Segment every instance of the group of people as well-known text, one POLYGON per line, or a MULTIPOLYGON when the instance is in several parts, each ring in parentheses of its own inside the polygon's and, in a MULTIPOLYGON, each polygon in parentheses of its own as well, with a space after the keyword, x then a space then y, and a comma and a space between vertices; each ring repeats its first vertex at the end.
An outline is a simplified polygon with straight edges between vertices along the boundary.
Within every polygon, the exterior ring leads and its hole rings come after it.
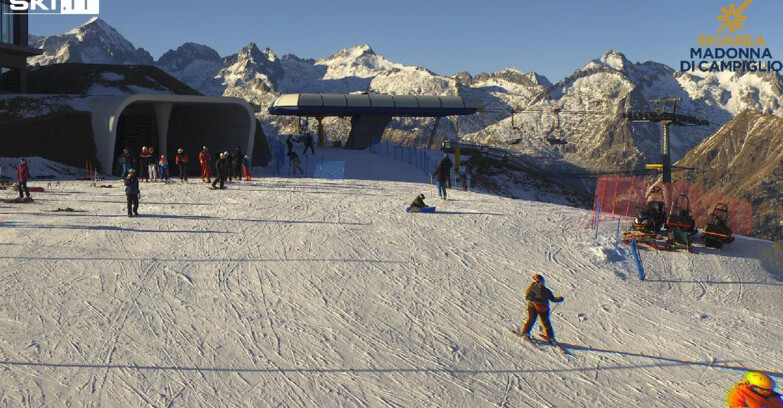
MULTIPOLYGON (((153 146, 142 146, 138 161, 140 173, 136 175, 141 180, 147 182, 160 180, 166 183, 170 181, 169 161, 165 155, 155 156, 153 146)), ((250 170, 250 160, 248 156, 242 153, 241 148, 237 147, 233 153, 223 152, 218 156, 226 156, 225 161, 220 157, 215 162, 215 169, 220 173, 219 165, 229 181, 245 179, 249 181, 251 177, 250 170)), ((200 168, 200 177, 202 182, 212 183, 211 156, 207 147, 204 145, 198 156, 200 168)), ((177 169, 180 183, 188 182, 188 175, 189 155, 180 147, 175 156, 174 164, 177 169)), ((126 147, 118 158, 118 163, 121 174, 121 179, 126 179, 130 169, 135 169, 136 162, 130 149, 126 147)))
MULTIPOLYGON (((447 189, 452 188, 451 181, 451 172, 454 164, 448 154, 445 154, 436 167, 435 171, 431 175, 436 179, 438 190, 438 197, 442 199, 447 199, 447 189)), ((461 162, 458 171, 458 181, 461 181, 463 191, 467 191, 468 185, 468 179, 470 170, 466 162, 461 162)))
MULTIPOLYGON (((127 202, 128 217, 138 216, 140 192, 139 182, 142 178, 145 182, 161 180, 167 183, 169 182, 168 167, 168 161, 165 155, 161 155, 157 161, 153 159, 154 149, 143 145, 139 158, 141 173, 140 177, 133 167, 132 156, 129 149, 125 148, 118 161, 122 172, 121 177, 124 183, 127 202)), ((202 182, 210 183, 213 189, 225 189, 225 181, 241 181, 243 174, 246 181, 251 181, 249 156, 243 154, 238 146, 232 155, 227 151, 219 153, 215 166, 216 174, 213 182, 211 168, 211 156, 208 149, 205 145, 198 155, 201 169, 200 177, 202 182)), ((179 148, 175 157, 175 164, 178 170, 181 183, 186 183, 188 179, 188 171, 189 157, 183 148, 179 148)))
MULTIPOLYGON (((301 161, 299 157, 293 149, 293 143, 292 136, 288 135, 285 142, 287 149, 287 155, 289 162, 290 169, 292 174, 304 174, 304 170, 300 168, 301 161)), ((312 133, 308 132, 304 135, 304 147, 302 154, 306 156, 307 155, 307 151, 309 148, 313 156, 315 156, 314 145, 314 139, 312 133)))

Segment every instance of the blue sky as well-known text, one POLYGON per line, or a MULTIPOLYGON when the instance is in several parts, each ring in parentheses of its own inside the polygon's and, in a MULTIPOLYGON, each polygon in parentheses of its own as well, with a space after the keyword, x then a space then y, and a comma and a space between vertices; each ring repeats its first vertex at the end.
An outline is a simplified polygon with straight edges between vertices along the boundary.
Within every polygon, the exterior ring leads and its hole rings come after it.
MULTIPOLYGON (((272 49, 279 55, 291 53, 303 58, 322 58, 352 45, 369 44, 379 54, 394 62, 425 67, 443 76, 465 71, 475 74, 511 67, 545 75, 554 83, 609 49, 623 52, 632 62, 654 60, 678 69, 681 60, 687 59, 698 34, 715 34, 720 25, 717 21, 721 6, 728 6, 732 1, 699 0, 541 0, 536 2, 525 0, 401 0, 380 2, 369 0, 272 1, 260 0, 209 1, 193 0, 101 0, 101 18, 113 26, 137 47, 144 47, 155 58, 185 42, 196 42, 212 47, 222 56, 234 54, 250 41, 272 49)), ((755 0, 746 10, 746 27, 741 34, 762 34, 775 59, 783 58, 783 26, 777 21, 783 13, 783 2, 779 0, 755 0)), ((90 16, 30 16, 30 33, 40 35, 60 34, 86 21, 90 16)), ((743 0, 735 0, 738 8, 743 0)))

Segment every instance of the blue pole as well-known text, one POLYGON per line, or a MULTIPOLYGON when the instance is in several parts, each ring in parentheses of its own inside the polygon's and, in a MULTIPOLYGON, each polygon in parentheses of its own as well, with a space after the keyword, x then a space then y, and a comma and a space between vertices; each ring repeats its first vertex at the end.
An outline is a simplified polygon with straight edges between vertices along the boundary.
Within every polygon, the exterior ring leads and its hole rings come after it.
POLYGON ((635 264, 640 281, 645 281, 645 273, 639 256, 637 243, 634 237, 631 242, 631 251, 635 264))

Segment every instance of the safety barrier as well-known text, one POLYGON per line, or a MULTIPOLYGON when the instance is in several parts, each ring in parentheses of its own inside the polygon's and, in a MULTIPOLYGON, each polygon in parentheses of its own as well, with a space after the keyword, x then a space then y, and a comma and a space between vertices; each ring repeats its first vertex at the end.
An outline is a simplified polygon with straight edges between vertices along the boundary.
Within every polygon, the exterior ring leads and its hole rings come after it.
MULTIPOLYGON (((670 184, 667 190, 666 199, 666 215, 670 214, 680 193, 687 195, 690 208, 690 214, 696 223, 697 228, 703 228, 710 219, 711 212, 717 203, 724 203, 728 205, 730 218, 728 223, 735 235, 753 236, 753 209, 751 201, 699 189, 682 180, 670 184)), ((597 228, 596 224, 608 220, 621 219, 629 222, 642 208, 646 207, 646 194, 652 183, 648 180, 636 177, 624 177, 617 176, 599 178, 597 182, 594 200, 594 212, 591 221, 591 228, 597 228)))
POLYGON ((408 146, 401 146, 386 142, 371 144, 370 149, 371 153, 390 158, 397 161, 406 162, 410 165, 414 166, 419 169, 425 174, 429 174, 433 172, 437 166, 438 162, 442 159, 442 153, 432 150, 424 149, 408 146))

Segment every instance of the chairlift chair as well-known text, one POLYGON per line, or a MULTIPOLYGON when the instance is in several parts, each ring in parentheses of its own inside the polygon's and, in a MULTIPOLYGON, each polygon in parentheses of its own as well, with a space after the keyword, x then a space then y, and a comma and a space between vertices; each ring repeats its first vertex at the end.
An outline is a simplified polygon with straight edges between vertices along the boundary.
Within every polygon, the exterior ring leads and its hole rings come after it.
POLYGON ((694 219, 691 217, 690 212, 689 200, 686 194, 681 193, 675 201, 670 214, 666 221, 665 225, 668 230, 667 248, 672 249, 672 248, 683 247, 691 251, 692 236, 696 231, 694 219))
POLYGON ((728 206, 724 203, 717 203, 710 215, 710 219, 703 230, 703 236, 705 240, 705 246, 718 249, 722 249, 723 245, 733 241, 732 231, 728 224, 729 217, 728 206))

